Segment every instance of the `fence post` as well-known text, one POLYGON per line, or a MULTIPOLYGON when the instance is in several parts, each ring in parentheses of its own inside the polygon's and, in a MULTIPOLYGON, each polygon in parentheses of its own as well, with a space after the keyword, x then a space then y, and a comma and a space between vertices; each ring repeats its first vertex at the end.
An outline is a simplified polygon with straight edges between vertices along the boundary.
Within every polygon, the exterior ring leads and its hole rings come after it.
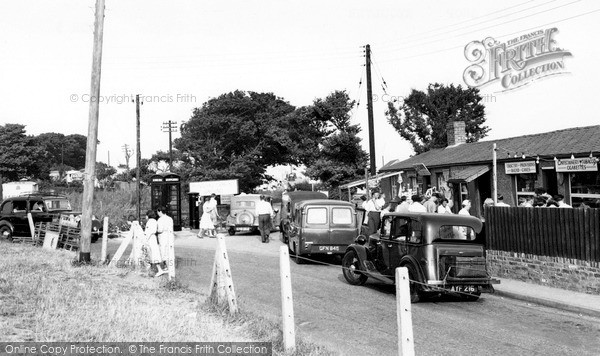
POLYGON ((169 280, 175 278, 176 261, 175 257, 174 246, 174 234, 172 231, 168 232, 167 241, 168 246, 167 247, 168 253, 167 260, 167 264, 169 280))
POLYGON ((295 333, 294 316, 292 292, 289 257, 288 252, 288 246, 280 246, 280 272, 281 288, 282 310, 282 319, 283 337, 284 349, 289 353, 295 349, 295 333))
POLYGON ((112 266, 119 263, 118 262, 125 251, 127 247, 131 241, 133 237, 134 232, 133 227, 133 225, 131 230, 126 233, 125 234, 125 238, 124 240, 119 247, 112 259, 109 265, 112 266))
POLYGON ((216 235, 218 244, 215 253, 215 259, 213 265, 211 280, 208 294, 210 299, 212 297, 213 293, 216 294, 216 302, 218 306, 223 303, 223 299, 227 299, 230 314, 236 314, 238 309, 237 304, 237 299, 235 294, 228 256, 224 239, 224 234, 220 233, 216 235))
POLYGON ((406 267, 398 267, 395 272, 396 288, 397 315, 398 329, 398 347, 399 355, 406 356, 415 356, 412 322, 410 290, 408 271, 406 267))
POLYGON ((27 217, 30 229, 30 232, 32 240, 33 242, 35 239, 35 226, 32 217, 31 213, 27 213, 27 217))
POLYGON ((101 261, 102 265, 106 260, 107 254, 107 249, 108 229, 108 225, 109 227, 108 221, 108 217, 104 217, 103 222, 103 229, 102 242, 101 257, 101 261))

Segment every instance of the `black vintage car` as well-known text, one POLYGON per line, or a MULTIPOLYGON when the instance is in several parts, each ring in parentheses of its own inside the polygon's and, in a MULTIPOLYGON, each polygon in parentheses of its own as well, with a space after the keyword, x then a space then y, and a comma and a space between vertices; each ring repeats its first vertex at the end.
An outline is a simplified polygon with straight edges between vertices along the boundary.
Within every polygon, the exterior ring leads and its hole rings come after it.
POLYGON ((348 283, 355 285, 362 285, 370 278, 383 283, 394 283, 395 269, 399 267, 406 267, 409 273, 411 302, 418 302, 421 297, 428 293, 454 293, 467 300, 477 300, 482 292, 494 293, 493 285, 500 282, 491 278, 487 272, 484 247, 477 235, 482 229, 482 222, 475 217, 449 214, 417 213, 389 213, 383 217, 379 230, 370 236, 359 235, 354 243, 347 248, 342 261, 343 274, 348 283))
MULTIPOLYGON (((43 222, 58 222, 61 215, 73 216, 73 218, 78 224, 80 213, 73 212, 69 201, 65 196, 51 194, 35 193, 8 198, 0 204, 0 238, 12 240, 12 236, 30 236, 31 233, 27 216, 30 212, 34 223, 43 222)), ((92 221, 92 230, 91 241, 95 243, 102 234, 102 223, 98 220, 94 218, 92 221)))

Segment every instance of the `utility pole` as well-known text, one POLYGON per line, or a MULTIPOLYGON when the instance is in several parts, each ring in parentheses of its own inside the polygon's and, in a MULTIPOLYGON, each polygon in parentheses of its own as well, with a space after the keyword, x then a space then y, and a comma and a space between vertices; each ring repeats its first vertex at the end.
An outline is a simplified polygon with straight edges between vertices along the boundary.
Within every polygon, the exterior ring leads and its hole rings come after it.
POLYGON ((373 107, 372 93, 371 72, 371 61, 370 57, 371 53, 369 44, 367 44, 365 48, 366 66, 367 95, 368 126, 369 130, 369 140, 370 162, 370 172, 372 176, 376 176, 376 164, 375 147, 374 130, 373 107))
POLYGON ((92 69, 90 97, 97 100, 90 100, 88 124, 88 133, 86 151, 86 158, 84 184, 82 203, 81 236, 79 254, 79 262, 88 263, 91 261, 90 251, 92 224, 92 208, 94 189, 98 128, 99 110, 100 85, 104 18, 105 0, 96 0, 92 69))
POLYGON ((122 147, 123 150, 125 154, 126 164, 126 166, 129 174, 130 164, 129 166, 129 161, 132 155, 132 150, 130 149, 128 144, 124 144, 122 147))
POLYGON ((136 94, 136 121, 137 143, 137 153, 136 174, 137 196, 137 214, 138 222, 141 223, 141 207, 140 176, 141 155, 140 146, 140 107, 139 94, 136 94))
POLYGON ((176 132, 177 130, 177 123, 178 122, 169 120, 170 121, 164 122, 163 121, 162 130, 164 132, 168 132, 169 134, 169 157, 170 155, 169 164, 169 172, 172 172, 172 164, 173 160, 172 149, 172 132, 176 132))

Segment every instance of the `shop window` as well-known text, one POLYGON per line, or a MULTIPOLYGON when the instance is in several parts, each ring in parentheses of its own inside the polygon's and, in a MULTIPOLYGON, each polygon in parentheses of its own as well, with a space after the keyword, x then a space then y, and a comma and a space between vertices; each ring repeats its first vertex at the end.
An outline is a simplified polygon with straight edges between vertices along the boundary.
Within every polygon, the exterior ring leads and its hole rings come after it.
POLYGON ((571 173, 571 189, 572 207, 578 207, 584 204, 587 206, 594 208, 600 208, 600 174, 597 172, 580 172, 580 173, 571 173))
POLYGON ((537 174, 520 174, 516 176, 517 196, 517 201, 519 197, 523 197, 534 196, 534 192, 536 185, 537 178, 537 174))

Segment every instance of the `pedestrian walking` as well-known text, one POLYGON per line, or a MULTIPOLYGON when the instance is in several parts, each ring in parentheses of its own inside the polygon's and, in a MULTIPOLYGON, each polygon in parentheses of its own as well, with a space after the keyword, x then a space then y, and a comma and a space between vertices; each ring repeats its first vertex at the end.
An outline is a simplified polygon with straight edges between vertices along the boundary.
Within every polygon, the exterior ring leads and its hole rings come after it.
POLYGON ((166 214, 167 210, 165 206, 159 206, 156 211, 158 216, 157 223, 157 231, 158 241, 160 248, 162 260, 162 267, 167 270, 174 269, 174 261, 170 259, 172 255, 171 251, 174 247, 174 228, 173 219, 166 214))
POLYGON ((258 215, 259 223, 258 229, 259 229, 261 235, 261 239, 263 243, 268 243, 270 240, 270 233, 271 219, 274 214, 271 204, 267 202, 264 195, 260 195, 260 199, 256 206, 256 214, 258 215))
POLYGON ((215 227, 212 221, 211 214, 211 209, 212 211, 211 205, 209 202, 210 197, 205 197, 204 202, 202 207, 203 213, 200 222, 198 237, 203 238, 206 232, 208 236, 212 238, 216 237, 215 234, 215 227))

